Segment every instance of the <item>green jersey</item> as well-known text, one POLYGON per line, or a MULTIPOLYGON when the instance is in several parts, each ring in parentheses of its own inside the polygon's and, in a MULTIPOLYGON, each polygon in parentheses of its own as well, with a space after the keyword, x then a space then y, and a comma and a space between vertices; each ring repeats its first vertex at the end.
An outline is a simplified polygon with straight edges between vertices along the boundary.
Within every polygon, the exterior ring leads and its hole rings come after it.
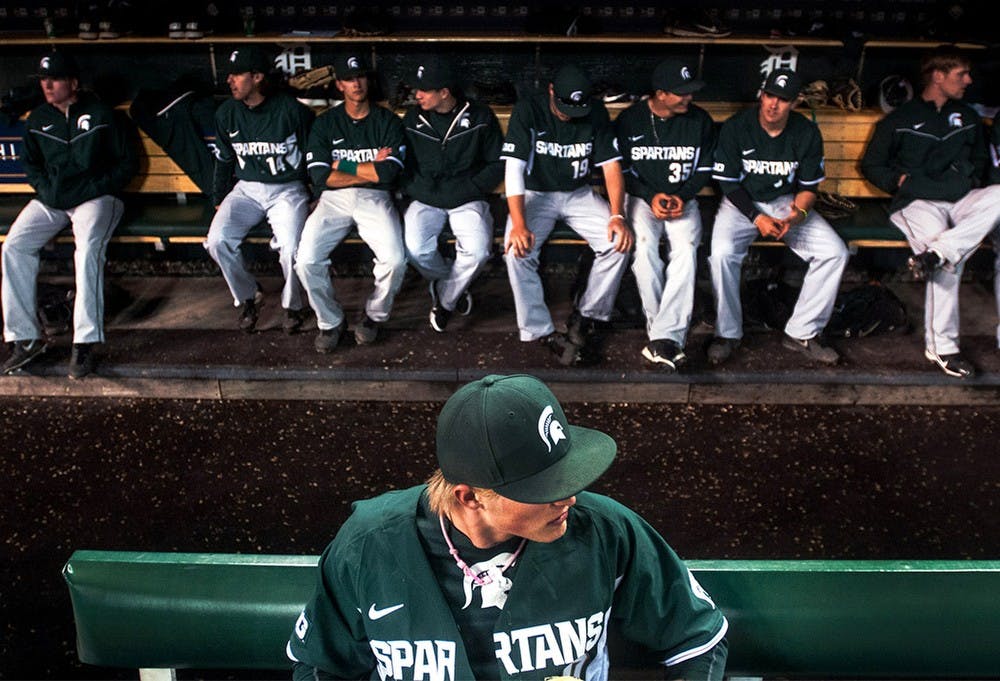
POLYGON ((723 193, 727 195, 742 186, 754 201, 768 202, 782 196, 804 190, 818 191, 818 186, 825 178, 823 143, 818 126, 793 110, 784 129, 777 137, 771 137, 760 124, 758 118, 759 105, 737 112, 724 123, 720 131, 716 151, 713 177, 717 180, 723 193))
POLYGON ((678 196, 686 202, 695 197, 711 178, 715 140, 715 125, 709 114, 693 103, 686 113, 664 118, 653 115, 646 100, 635 103, 618 116, 615 123, 619 148, 624 158, 624 174, 627 192, 649 203, 655 194, 662 193, 678 196))
POLYGON ((21 161, 28 181, 38 194, 38 199, 47 206, 58 209, 68 209, 102 195, 120 193, 138 170, 138 154, 134 138, 113 110, 92 93, 81 92, 65 113, 46 103, 40 105, 29 114, 26 123, 21 161))
POLYGON ((595 100, 586 116, 565 122, 558 119, 549 108, 549 94, 542 94, 518 102, 515 106, 508 124, 508 131, 501 150, 501 159, 511 158, 525 161, 525 188, 534 191, 571 191, 590 183, 593 168, 621 158, 606 107, 595 100))
POLYGON ((344 106, 340 105, 326 111, 317 118, 309 140, 307 158, 309 174, 317 193, 331 189, 325 185, 334 161, 344 159, 357 163, 373 162, 379 178, 378 183, 368 183, 354 186, 389 190, 402 170, 406 151, 403 126, 398 116, 382 106, 372 105, 367 116, 361 119, 354 119, 347 115, 344 106), (390 148, 389 157, 380 161, 376 160, 381 148, 390 148))
MULTIPOLYGON (((727 620, 661 536, 632 511, 604 496, 583 492, 569 511, 566 535, 551 543, 527 542, 512 574, 510 592, 482 594, 476 607, 499 606, 490 641, 495 659, 492 679, 536 679, 564 674, 589 679, 608 679, 608 629, 650 652, 651 658, 667 666, 680 665, 713 649, 726 636, 727 620)), ((296 678, 313 678, 315 672, 339 678, 462 680, 474 678, 462 635, 429 561, 416 522, 423 485, 354 504, 354 511, 320 559, 318 586, 295 626, 288 645, 289 657, 298 662, 296 678)))
POLYGON ((935 104, 918 97, 903 104, 878 122, 862 159, 861 168, 865 177, 877 187, 893 195, 890 211, 897 211, 916 199, 936 200, 955 202, 982 184, 988 153, 984 124, 979 114, 969 105, 957 100, 949 100, 938 110, 935 104), (908 178, 899 186, 899 179, 904 173, 908 178))
POLYGON ((314 116, 312 111, 287 94, 281 93, 268 97, 259 105, 252 108, 234 99, 228 99, 219 106, 216 113, 216 140, 221 171, 217 173, 215 191, 217 205, 228 192, 227 182, 231 183, 233 172, 238 180, 272 183, 286 183, 306 178, 304 148, 314 116))

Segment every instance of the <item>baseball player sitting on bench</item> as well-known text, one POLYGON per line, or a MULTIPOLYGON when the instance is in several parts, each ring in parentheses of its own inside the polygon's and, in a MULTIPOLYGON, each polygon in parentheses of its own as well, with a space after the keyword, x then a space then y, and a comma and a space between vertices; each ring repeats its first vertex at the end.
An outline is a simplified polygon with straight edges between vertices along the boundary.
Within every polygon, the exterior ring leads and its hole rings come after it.
POLYGON ((297 333, 304 321, 302 287, 293 268, 295 252, 309 208, 310 194, 305 183, 306 174, 304 148, 314 116, 311 110, 284 92, 273 92, 267 77, 274 63, 253 45, 240 47, 230 53, 226 66, 228 70, 227 83, 233 96, 220 105, 215 115, 218 153, 214 185, 214 203, 217 207, 205 244, 207 251, 220 268, 237 307, 239 328, 251 333, 256 327, 262 295, 260 286, 246 266, 240 247, 247 234, 266 217, 272 231, 271 247, 278 252, 284 279, 280 300, 286 314, 282 326, 286 333, 297 333))
POLYGON ((714 122, 707 112, 692 103, 693 94, 705 86, 703 81, 694 79, 688 66, 676 60, 666 60, 657 65, 651 79, 653 94, 647 99, 638 101, 617 117, 616 126, 619 147, 624 157, 628 216, 637 241, 632 265, 645 316, 649 343, 641 350, 644 359, 670 370, 677 370, 688 362, 684 348, 692 316, 697 268, 697 251, 702 237, 702 220, 696 196, 711 178, 715 138, 714 122), (665 234, 669 243, 669 265, 665 267, 660 254, 660 241, 665 234))
POLYGON ((722 679, 727 655, 727 620, 663 538, 636 513, 607 497, 583 491, 611 465, 616 452, 616 441, 602 432, 570 424, 554 395, 535 377, 491 375, 459 388, 444 405, 437 420, 436 446, 439 468, 426 484, 359 502, 321 557, 316 589, 296 623, 287 648, 295 679, 337 678, 460 679, 565 678, 607 680, 615 670, 609 671, 609 636, 635 644, 642 659, 668 679, 722 679))
POLYGON ((318 203, 306 222, 296 260, 296 268, 304 285, 319 328, 314 345, 319 353, 333 352, 347 326, 344 311, 336 299, 329 269, 331 253, 356 225, 360 236, 374 253, 374 288, 354 329, 356 344, 371 344, 377 339, 379 326, 389 318, 395 297, 403 282, 406 263, 401 224, 390 190, 402 169, 404 160, 404 137, 402 123, 394 113, 369 101, 368 69, 359 53, 339 56, 335 61, 335 84, 344 97, 344 103, 325 112, 317 118, 308 145, 308 169, 316 191, 321 193, 318 203))
POLYGON ((444 332, 453 312, 469 315, 473 302, 468 288, 490 256, 492 247, 493 221, 486 198, 497 189, 503 174, 503 164, 499 159, 502 137, 500 125, 491 108, 461 96, 454 73, 444 62, 432 58, 421 62, 408 80, 417 101, 406 113, 403 119, 408 149, 403 189, 412 199, 404 214, 404 237, 408 261, 428 280, 432 304, 429 316, 430 325, 436 332, 444 332), (438 239, 447 220, 455 237, 455 260, 448 262, 438 249, 438 239))
POLYGON ((801 78, 790 69, 776 69, 766 77, 756 106, 737 112, 722 125, 716 149, 714 175, 724 193, 714 222, 709 261, 717 307, 715 336, 707 351, 710 364, 723 364, 741 344, 743 332, 740 287, 742 265, 752 242, 759 237, 779 239, 809 264, 798 299, 784 330, 783 346, 824 364, 837 364, 839 353, 822 342, 821 335, 830 319, 848 254, 845 244, 824 218, 812 210, 818 186, 824 178, 823 142, 817 125, 793 110, 801 88, 801 78))
POLYGON ((47 349, 37 317, 37 283, 40 249, 69 224, 72 228, 75 246, 75 294, 73 316, 73 344, 68 377, 80 378, 94 370, 93 344, 104 343, 104 272, 107 245, 123 213, 123 202, 114 195, 122 191, 138 169, 136 142, 121 121, 116 121, 114 111, 93 94, 79 89, 79 67, 71 55, 56 51, 41 58, 37 71, 45 102, 34 109, 27 118, 21 160, 28 182, 37 193, 13 221, 2 248, 2 303, 5 339, 12 351, 0 369, 5 375, 24 367, 47 349))
POLYGON ((549 84, 547 92, 518 102, 513 109, 501 155, 506 162, 505 183, 509 212, 505 237, 505 260, 514 297, 521 342, 540 341, 558 354, 565 365, 584 360, 583 350, 600 322, 609 321, 634 239, 624 216, 624 186, 619 153, 605 105, 592 101, 592 85, 587 75, 575 65, 563 66, 549 84), (585 239, 596 256, 586 286, 570 318, 566 336, 557 334, 546 302, 538 269, 540 250, 559 219, 585 239), (595 193, 590 183, 594 164, 602 169, 610 205, 595 193))
MULTIPOLYGON (((990 127, 990 161, 989 182, 994 185, 1000 185, 1000 123, 994 119, 994 123, 990 127)), ((994 259, 994 289, 998 315, 1000 320, 1000 226, 991 233, 991 239, 993 243, 994 259)), ((1000 321, 998 321, 997 334, 997 344, 1000 349, 1000 321)))
POLYGON ((926 55, 921 62, 923 92, 886 115, 877 125, 862 160, 861 169, 868 181, 892 195, 889 219, 905 236, 914 253, 908 263, 916 279, 926 279, 925 312, 925 357, 949 376, 961 378, 973 375, 976 367, 959 352, 959 290, 965 262, 1000 220, 1000 186, 982 187, 988 157, 984 125, 977 111, 960 101, 971 82, 969 57, 956 47, 945 45, 926 55))

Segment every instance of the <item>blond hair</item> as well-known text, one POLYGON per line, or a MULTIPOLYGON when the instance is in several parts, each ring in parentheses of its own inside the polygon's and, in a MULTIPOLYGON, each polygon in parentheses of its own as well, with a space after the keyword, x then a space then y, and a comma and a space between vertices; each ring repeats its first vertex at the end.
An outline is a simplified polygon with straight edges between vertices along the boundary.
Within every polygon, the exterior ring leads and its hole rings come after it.
MULTIPOLYGON (((448 517, 459 503, 454 493, 456 483, 449 482, 439 468, 435 470, 427 480, 427 493, 430 510, 436 514, 448 517)), ((496 492, 490 489, 473 487, 475 494, 480 497, 496 496, 496 492)))

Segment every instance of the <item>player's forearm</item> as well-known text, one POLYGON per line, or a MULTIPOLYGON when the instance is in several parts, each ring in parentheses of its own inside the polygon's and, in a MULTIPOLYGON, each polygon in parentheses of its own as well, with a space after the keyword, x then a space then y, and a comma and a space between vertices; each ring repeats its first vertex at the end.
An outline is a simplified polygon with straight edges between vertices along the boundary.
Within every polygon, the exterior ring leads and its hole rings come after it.
POLYGON ((624 215, 624 178, 622 173, 620 164, 616 161, 612 161, 601 166, 603 172, 608 199, 612 215, 624 215))
POLYGON ((369 162, 357 164, 340 161, 336 161, 332 167, 331 171, 326 180, 325 185, 329 188, 343 188, 379 182, 379 177, 373 163, 369 162))
POLYGON ((516 195, 507 195, 508 210, 512 225, 516 229, 522 229, 526 228, 525 211, 525 202, 523 193, 516 195))

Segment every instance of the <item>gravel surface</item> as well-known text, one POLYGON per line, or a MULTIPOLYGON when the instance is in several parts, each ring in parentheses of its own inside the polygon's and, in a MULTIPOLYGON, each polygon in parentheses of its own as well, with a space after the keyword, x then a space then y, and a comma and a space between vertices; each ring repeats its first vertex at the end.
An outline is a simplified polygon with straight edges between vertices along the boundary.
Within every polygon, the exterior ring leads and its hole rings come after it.
MULTIPOLYGON (((236 401, 0 398, 0 430, 3 434, 0 523, 6 557, 0 577, 0 678, 135 678, 135 671, 90 668, 76 663, 71 610, 59 570, 74 549, 318 554, 348 513, 351 500, 420 482, 432 467, 436 403, 236 401)), ((608 431, 620 442, 619 460, 594 488, 618 498, 644 515, 684 558, 995 559, 1000 553, 1000 462, 995 454, 1000 428, 1000 407, 695 406, 567 403, 569 420, 608 431)), ((182 672, 182 678, 221 678, 224 672, 182 672)))

